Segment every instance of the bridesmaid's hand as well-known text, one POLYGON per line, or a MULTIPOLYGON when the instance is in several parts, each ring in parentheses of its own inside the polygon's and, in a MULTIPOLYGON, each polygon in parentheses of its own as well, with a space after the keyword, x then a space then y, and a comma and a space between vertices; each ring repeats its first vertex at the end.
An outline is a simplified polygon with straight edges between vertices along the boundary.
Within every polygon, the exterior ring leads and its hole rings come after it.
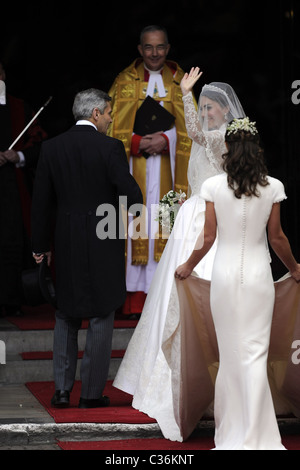
POLYGON ((299 282, 300 280, 300 264, 297 264, 297 266, 295 270, 291 272, 291 276, 295 279, 295 281, 299 282))
POLYGON ((184 77, 182 79, 180 84, 183 96, 184 96, 190 92, 195 84, 203 73, 204 72, 201 72, 199 67, 192 67, 189 74, 185 73, 184 77))
POLYGON ((184 280, 190 276, 193 270, 189 267, 188 263, 184 263, 184 264, 178 267, 175 272, 175 278, 179 280, 184 280))

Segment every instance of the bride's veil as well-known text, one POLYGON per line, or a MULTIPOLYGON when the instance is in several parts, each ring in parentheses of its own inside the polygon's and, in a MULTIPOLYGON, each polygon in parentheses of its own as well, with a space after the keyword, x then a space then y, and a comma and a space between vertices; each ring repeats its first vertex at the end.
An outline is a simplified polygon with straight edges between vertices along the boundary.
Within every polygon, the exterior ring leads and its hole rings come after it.
MULTIPOLYGON (((208 132, 214 130, 220 130, 225 134, 227 124, 231 122, 235 118, 242 118, 246 116, 242 106, 234 90, 229 84, 221 82, 212 82, 209 84, 203 86, 199 99, 198 106, 198 115, 201 126, 204 132, 208 132), (202 97, 206 97, 219 104, 223 112, 223 119, 220 123, 219 127, 210 128, 208 116, 209 108, 201 106, 202 97)), ((201 161, 200 154, 205 153, 208 149, 194 141, 193 140, 190 157, 190 163, 194 165, 196 159, 199 163, 201 161)))
POLYGON ((198 108, 198 113, 202 128, 206 131, 209 131, 207 117, 207 112, 201 108, 201 98, 205 96, 211 100, 217 102, 224 111, 224 118, 225 124, 231 122, 235 118, 241 118, 246 117, 242 106, 234 90, 229 84, 221 82, 213 82, 203 86, 199 99, 198 108))

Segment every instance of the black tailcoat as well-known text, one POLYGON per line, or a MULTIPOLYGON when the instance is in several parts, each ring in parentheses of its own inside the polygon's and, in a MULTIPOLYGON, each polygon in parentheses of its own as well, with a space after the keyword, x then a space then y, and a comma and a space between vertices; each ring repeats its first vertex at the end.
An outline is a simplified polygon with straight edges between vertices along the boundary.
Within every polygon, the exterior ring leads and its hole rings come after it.
POLYGON ((35 180, 32 208, 32 247, 34 252, 42 252, 49 251, 51 246, 51 215, 54 205, 56 210, 55 246, 56 287, 59 311, 76 318, 104 316, 117 308, 124 302, 126 294, 125 277, 125 239, 119 237, 119 196, 127 196, 127 208, 136 203, 142 204, 142 195, 139 187, 129 171, 129 166, 122 141, 101 134, 90 125, 75 125, 67 132, 43 143, 35 180), (101 217, 96 215, 97 208, 103 204, 109 205, 110 211, 115 210, 116 238, 98 239, 96 229, 101 217))

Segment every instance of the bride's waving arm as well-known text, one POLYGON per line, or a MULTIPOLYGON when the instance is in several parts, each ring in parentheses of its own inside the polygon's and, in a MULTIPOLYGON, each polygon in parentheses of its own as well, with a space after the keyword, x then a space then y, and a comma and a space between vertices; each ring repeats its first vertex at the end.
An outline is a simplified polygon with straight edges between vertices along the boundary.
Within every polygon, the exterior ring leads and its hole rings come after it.
POLYGON ((191 89, 197 81, 201 77, 202 73, 198 67, 191 69, 189 74, 185 74, 180 84, 183 96, 185 119, 186 127, 188 135, 194 142, 205 149, 205 156, 209 162, 218 172, 222 172, 223 154, 226 153, 226 148, 224 138, 227 120, 226 115, 229 109, 229 104, 224 107, 219 97, 220 93, 222 98, 224 93, 222 89, 216 93, 215 91, 216 87, 212 86, 215 96, 210 98, 203 91, 205 87, 209 88, 210 85, 205 85, 202 89, 199 101, 200 108, 198 113, 195 106, 191 89), (202 121, 205 122, 204 128, 202 121), (203 105, 203 111, 201 108, 203 105))
POLYGON ((205 135, 202 129, 194 103, 192 94, 191 92, 193 87, 200 77, 201 77, 202 73, 198 67, 195 68, 193 67, 190 72, 185 74, 180 84, 183 96, 185 119, 186 127, 188 135, 191 139, 201 145, 205 145, 206 143, 205 135))
POLYGON ((182 79, 180 84, 183 96, 187 95, 190 91, 191 92, 195 84, 199 79, 203 73, 204 72, 201 72, 199 67, 192 67, 189 73, 185 73, 182 79))
POLYGON ((183 96, 184 109, 185 117, 185 122, 188 136, 194 141, 200 145, 206 145, 205 135, 202 129, 194 103, 192 94, 190 91, 187 95, 183 96))

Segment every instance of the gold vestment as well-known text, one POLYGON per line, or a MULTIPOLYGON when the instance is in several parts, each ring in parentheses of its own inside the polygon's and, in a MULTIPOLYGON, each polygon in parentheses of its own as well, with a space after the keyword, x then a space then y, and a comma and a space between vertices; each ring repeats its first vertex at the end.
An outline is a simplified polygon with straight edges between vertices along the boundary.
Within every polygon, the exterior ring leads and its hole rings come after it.
MULTIPOLYGON (((136 112, 146 97, 148 84, 144 79, 145 70, 143 61, 135 60, 132 64, 120 73, 115 80, 109 92, 112 99, 112 111, 113 121, 108 132, 109 135, 122 141, 124 145, 129 160, 131 144, 136 112)), ((185 124, 184 111, 180 82, 184 74, 183 70, 174 62, 166 61, 162 73, 166 96, 161 98, 156 91, 152 97, 163 102, 164 108, 174 115, 177 136, 175 166, 175 172, 174 191, 181 190, 186 193, 188 188, 187 171, 191 147, 191 141, 187 135, 185 124), (176 70, 175 75, 172 70, 176 70)), ((161 161, 160 199, 173 187, 172 181, 170 159, 169 154, 161 154, 161 161)), ((132 264, 147 264, 148 258, 148 238, 140 238, 132 241, 132 264)), ((146 159, 142 157, 133 157, 133 175, 140 187, 144 197, 144 204, 146 204, 146 159)), ((154 260, 159 261, 166 242, 161 236, 156 236, 154 260)))

